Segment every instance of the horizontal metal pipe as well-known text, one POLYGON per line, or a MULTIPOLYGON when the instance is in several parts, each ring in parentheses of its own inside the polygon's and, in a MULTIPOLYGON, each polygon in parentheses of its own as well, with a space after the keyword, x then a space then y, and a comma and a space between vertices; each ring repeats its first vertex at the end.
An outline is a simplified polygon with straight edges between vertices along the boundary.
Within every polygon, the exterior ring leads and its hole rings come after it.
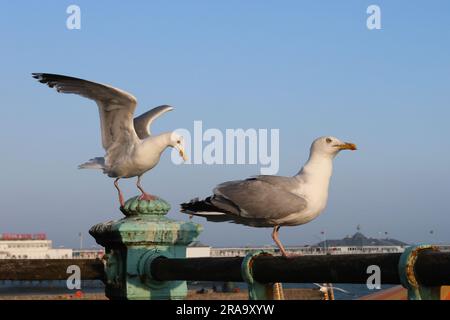
MULTIPOLYGON (((309 283, 314 282, 325 283, 360 283, 365 284, 371 273, 367 273, 367 268, 374 265, 380 267, 382 284, 399 284, 400 280, 398 271, 399 253, 391 254, 339 255, 309 256, 302 256, 290 258, 263 256, 254 258, 252 270, 254 278, 257 282, 266 283, 276 282, 309 283)), ((153 261, 150 268, 150 273, 155 280, 165 281, 173 280, 208 281, 232 281, 239 282, 243 281, 241 274, 242 257, 234 258, 202 258, 176 259, 158 258, 153 261)), ((428 252, 421 252, 418 257, 416 265, 416 275, 421 284, 431 286, 435 285, 450 284, 450 253, 428 252)))
MULTIPOLYGON (((263 283, 278 282, 309 283, 313 282, 326 283, 366 283, 368 277, 367 266, 376 265, 380 267, 382 284, 399 284, 398 264, 400 253, 392 254, 342 255, 312 256, 303 256, 292 258, 262 256, 254 258, 252 270, 255 280, 263 283)), ((158 258, 153 261, 149 270, 153 278, 163 281, 176 280, 205 281, 230 281, 239 282, 243 281, 241 273, 242 256, 232 258, 202 258, 174 259, 158 258)), ((76 265, 80 267, 82 280, 104 280, 104 266, 102 261, 89 259, 39 260, 4 260, 0 260, 0 280, 64 280, 68 278, 67 268, 71 265, 76 265)), ((416 279, 423 285, 429 286, 450 285, 450 253, 425 251, 420 252, 415 267, 416 279)))
POLYGON ((426 251, 419 254, 417 261, 415 265, 415 272, 417 281, 421 284, 432 286, 433 285, 443 284, 450 285, 450 252, 443 253, 426 251))

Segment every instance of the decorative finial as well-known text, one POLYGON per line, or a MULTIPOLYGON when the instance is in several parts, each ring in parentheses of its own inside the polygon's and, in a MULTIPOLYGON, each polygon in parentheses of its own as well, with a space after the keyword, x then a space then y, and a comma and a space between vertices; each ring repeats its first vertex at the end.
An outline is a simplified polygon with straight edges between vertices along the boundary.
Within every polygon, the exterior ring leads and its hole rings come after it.
POLYGON ((169 203, 162 199, 158 198, 151 200, 143 200, 138 196, 134 196, 136 197, 131 198, 126 201, 124 205, 121 209, 122 213, 126 216, 145 215, 166 215, 170 211, 171 207, 169 203))

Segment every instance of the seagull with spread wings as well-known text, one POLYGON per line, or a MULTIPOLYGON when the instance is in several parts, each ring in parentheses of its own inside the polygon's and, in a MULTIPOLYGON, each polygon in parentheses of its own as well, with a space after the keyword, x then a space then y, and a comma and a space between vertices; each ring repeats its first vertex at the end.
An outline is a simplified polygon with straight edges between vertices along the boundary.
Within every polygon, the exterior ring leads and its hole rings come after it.
POLYGON ((102 145, 106 152, 105 157, 96 157, 79 166, 80 169, 100 169, 105 174, 115 179, 114 184, 118 192, 120 205, 124 207, 124 198, 117 182, 122 178, 128 178, 137 177, 137 188, 142 192, 140 200, 152 200, 156 197, 145 192, 141 185, 141 178, 143 174, 157 165, 164 150, 168 147, 176 148, 182 158, 186 160, 182 136, 173 132, 169 132, 157 135, 151 135, 150 128, 152 122, 161 115, 174 109, 167 105, 157 107, 133 119, 134 112, 137 104, 136 97, 120 89, 107 85, 67 76, 44 73, 33 73, 32 76, 40 82, 46 84, 51 88, 55 88, 58 92, 76 94, 95 101, 99 107, 102 141, 102 145))

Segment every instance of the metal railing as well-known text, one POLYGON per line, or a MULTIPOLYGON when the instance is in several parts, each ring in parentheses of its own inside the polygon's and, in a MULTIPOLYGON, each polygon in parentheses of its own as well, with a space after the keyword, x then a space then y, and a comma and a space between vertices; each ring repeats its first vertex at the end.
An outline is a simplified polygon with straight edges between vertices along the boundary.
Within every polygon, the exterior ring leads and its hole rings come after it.
MULTIPOLYGON (((405 284, 401 277, 411 277, 410 271, 417 284, 417 289, 439 287, 450 283, 450 253, 427 250, 421 252, 410 250, 410 254, 415 252, 414 263, 402 264, 402 254, 397 253, 387 254, 374 254, 303 256, 288 258, 263 255, 255 255, 251 257, 250 272, 252 276, 252 284, 265 284, 278 282, 289 283, 358 283, 365 284, 371 273, 367 271, 369 266, 378 266, 381 273, 380 278, 382 284, 405 284), (408 270, 412 265, 413 269, 408 270)), ((250 282, 243 271, 246 258, 239 257, 231 258, 169 258, 153 255, 136 274, 143 281, 153 281, 160 284, 181 281, 193 281, 250 282)), ((0 280, 64 280, 68 278, 67 268, 72 265, 79 266, 82 280, 102 280, 108 283, 108 277, 105 273, 105 261, 97 260, 66 259, 64 260, 0 260, 0 280)), ((433 298, 428 295, 421 298, 433 298)))
MULTIPOLYGON (((317 256, 302 256, 289 258, 266 256, 255 257, 253 261, 252 270, 253 277, 256 282, 265 283, 281 282, 286 283, 358 283, 365 284, 371 273, 367 272, 368 267, 374 265, 380 267, 382 284, 401 284, 399 269, 400 253, 388 254, 329 255, 317 256)), ((149 272, 153 279, 160 281, 184 280, 193 281, 222 281, 243 282, 241 268, 244 258, 240 257, 234 258, 207 258, 169 259, 162 257, 153 260, 149 272)), ((415 265, 415 274, 419 283, 428 286, 436 286, 444 284, 450 284, 450 253, 432 252, 422 252, 415 265)))

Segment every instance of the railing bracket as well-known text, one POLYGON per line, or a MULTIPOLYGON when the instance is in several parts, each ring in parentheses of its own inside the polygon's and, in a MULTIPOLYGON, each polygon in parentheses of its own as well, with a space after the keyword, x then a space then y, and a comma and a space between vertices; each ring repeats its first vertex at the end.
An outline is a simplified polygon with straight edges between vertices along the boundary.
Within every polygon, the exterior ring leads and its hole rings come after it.
POLYGON ((266 284, 260 283, 254 280, 252 268, 253 264, 253 260, 258 256, 271 256, 271 254, 267 252, 261 251, 251 253, 247 254, 243 260, 241 266, 241 271, 242 277, 247 284, 248 288, 249 300, 283 300, 284 298, 283 291, 281 283, 270 283, 266 284))
POLYGON ((406 248, 400 257, 399 262, 399 270, 400 280, 403 287, 407 289, 408 293, 408 300, 440 300, 440 287, 430 287, 424 286, 419 283, 416 278, 415 265, 420 251, 439 251, 437 247, 432 245, 423 244, 421 245, 413 246, 406 248))

